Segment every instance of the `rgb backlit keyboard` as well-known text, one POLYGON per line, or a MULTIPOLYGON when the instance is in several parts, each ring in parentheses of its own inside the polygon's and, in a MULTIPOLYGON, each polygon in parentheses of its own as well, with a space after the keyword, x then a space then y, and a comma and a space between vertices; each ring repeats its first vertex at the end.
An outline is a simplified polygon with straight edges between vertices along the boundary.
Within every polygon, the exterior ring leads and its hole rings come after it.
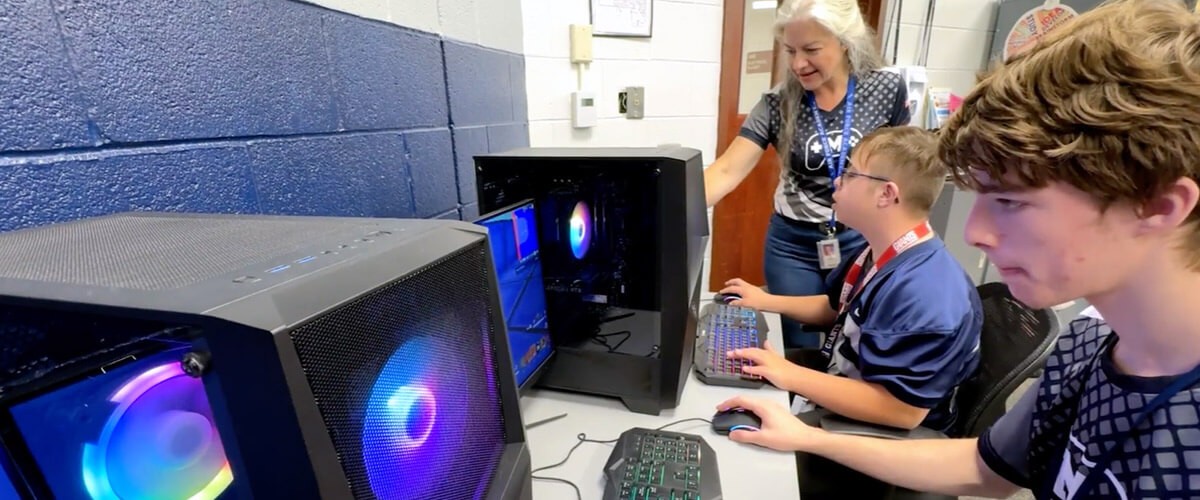
POLYGON ((604 500, 716 500, 722 497, 715 453, 699 435, 639 428, 632 428, 621 434, 605 466, 606 486, 604 500))
POLYGON ((699 378, 707 384, 749 388, 760 388, 765 384, 761 377, 744 373, 742 367, 752 364, 746 360, 729 358, 725 354, 731 350, 750 347, 762 348, 767 337, 768 326, 761 312, 750 308, 718 303, 710 303, 703 308, 699 320, 693 364, 699 378))

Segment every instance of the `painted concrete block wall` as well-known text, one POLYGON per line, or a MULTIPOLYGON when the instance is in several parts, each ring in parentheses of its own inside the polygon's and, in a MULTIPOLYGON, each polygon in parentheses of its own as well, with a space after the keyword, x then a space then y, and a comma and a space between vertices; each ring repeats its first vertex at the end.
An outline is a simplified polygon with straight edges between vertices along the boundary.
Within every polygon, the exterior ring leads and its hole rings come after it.
MULTIPOLYGON (((287 0, 131 1, 14 0, 0 5, 0 124, 0 231, 128 210, 411 217, 470 217, 477 212, 470 155, 528 145, 524 64, 521 52, 518 1, 378 1, 389 17, 370 19, 320 6, 287 0), (478 21, 500 9, 519 22, 502 30, 484 29, 478 21)), ((342 2, 363 8, 372 2, 342 2)))
POLYGON ((916 64, 922 28, 925 22, 930 1, 936 1, 931 29, 927 62, 928 75, 931 86, 948 87, 956 94, 964 96, 974 85, 977 73, 986 67, 993 34, 996 11, 996 0, 905 0, 902 4, 897 61, 900 65, 916 64))

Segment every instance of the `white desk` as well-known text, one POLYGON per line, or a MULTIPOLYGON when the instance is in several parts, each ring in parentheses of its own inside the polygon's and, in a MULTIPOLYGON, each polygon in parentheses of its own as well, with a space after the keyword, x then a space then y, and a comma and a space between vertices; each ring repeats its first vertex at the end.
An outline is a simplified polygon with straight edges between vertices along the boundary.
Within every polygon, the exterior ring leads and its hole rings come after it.
MULTIPOLYGON (((522 400, 522 417, 527 424, 565 413, 567 416, 528 430, 526 437, 534 469, 559 462, 577 442, 576 436, 582 432, 590 439, 610 441, 631 427, 655 428, 674 421, 694 417, 711 419, 718 403, 741 393, 772 399, 788 405, 788 394, 769 385, 757 390, 710 386, 698 380, 693 371, 684 388, 679 405, 656 416, 632 413, 617 399, 546 390, 532 390, 522 400)), ((750 445, 736 443, 713 432, 709 423, 694 421, 671 426, 664 430, 695 434, 703 437, 716 454, 723 496, 729 500, 756 499, 799 499, 794 453, 778 452, 750 445)), ((601 500, 605 485, 603 468, 613 448, 612 444, 583 443, 564 465, 536 474, 570 480, 580 488, 584 500, 601 500)), ((533 500, 575 499, 575 492, 567 484, 534 480, 533 485, 533 500)), ((767 337, 773 346, 782 346, 781 335, 776 318, 767 337)))

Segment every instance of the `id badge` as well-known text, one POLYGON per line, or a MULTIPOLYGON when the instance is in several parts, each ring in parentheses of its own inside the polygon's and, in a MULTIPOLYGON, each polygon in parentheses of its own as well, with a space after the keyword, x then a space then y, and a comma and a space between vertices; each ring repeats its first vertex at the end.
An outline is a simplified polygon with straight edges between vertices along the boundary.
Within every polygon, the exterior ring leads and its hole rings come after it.
POLYGON ((817 248, 819 260, 820 268, 824 270, 828 270, 836 268, 840 263, 841 256, 839 242, 836 238, 828 238, 822 240, 817 243, 817 248))

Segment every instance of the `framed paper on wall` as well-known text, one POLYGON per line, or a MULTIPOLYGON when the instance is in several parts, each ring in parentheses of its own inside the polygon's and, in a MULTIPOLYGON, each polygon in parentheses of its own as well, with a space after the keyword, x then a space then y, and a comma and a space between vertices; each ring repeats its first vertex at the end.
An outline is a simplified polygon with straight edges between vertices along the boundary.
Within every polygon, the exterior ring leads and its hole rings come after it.
POLYGON ((589 0, 592 29, 595 36, 625 37, 640 37, 649 38, 652 34, 652 19, 653 13, 652 0, 589 0))

